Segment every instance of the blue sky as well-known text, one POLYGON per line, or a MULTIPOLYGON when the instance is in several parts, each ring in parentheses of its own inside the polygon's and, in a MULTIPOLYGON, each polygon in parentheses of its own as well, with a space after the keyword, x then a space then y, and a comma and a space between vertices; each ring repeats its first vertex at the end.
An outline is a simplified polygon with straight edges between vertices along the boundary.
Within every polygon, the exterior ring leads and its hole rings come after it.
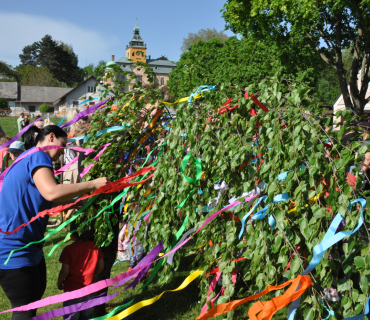
MULTIPOLYGON (((148 0, 134 1, 114 0, 110 1, 82 0, 66 0, 62 1, 38 0, 0 0, 0 59, 14 66, 20 64, 19 57, 23 47, 41 39, 45 34, 49 34, 56 40, 61 40, 72 45, 79 58, 79 66, 83 67, 90 63, 96 63, 100 60, 110 60, 112 54, 118 59, 124 55, 126 46, 132 38, 136 17, 140 28, 140 33, 148 48, 147 54, 154 58, 165 55, 171 60, 178 61, 180 57, 182 41, 190 32, 195 33, 201 29, 214 28, 219 31, 224 29, 225 23, 220 12, 226 0, 188 0, 184 1, 174 0, 148 0)), ((228 36, 234 35, 229 31, 225 31, 228 36)))

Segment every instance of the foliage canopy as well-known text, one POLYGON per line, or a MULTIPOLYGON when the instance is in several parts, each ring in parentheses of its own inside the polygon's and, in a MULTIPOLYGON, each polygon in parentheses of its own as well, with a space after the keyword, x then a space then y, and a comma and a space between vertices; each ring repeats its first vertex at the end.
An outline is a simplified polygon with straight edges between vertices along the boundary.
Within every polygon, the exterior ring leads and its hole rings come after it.
POLYGON ((56 79, 60 82, 63 82, 72 87, 77 82, 81 82, 81 74, 80 69, 78 66, 78 59, 71 46, 59 41, 59 42, 52 39, 51 35, 46 35, 41 40, 30 45, 25 46, 22 51, 24 52, 19 55, 22 65, 29 65, 34 67, 43 66, 47 68, 55 79, 56 79))
POLYGON ((279 45, 294 38, 299 49, 310 45, 322 59, 322 60, 336 71, 346 108, 353 110, 358 114, 362 114, 364 107, 370 99, 365 97, 370 77, 370 4, 369 0, 355 1, 342 0, 338 1, 310 1, 288 0, 283 3, 273 0, 263 2, 256 0, 228 0, 224 7, 223 14, 229 28, 235 32, 239 32, 245 36, 252 36, 258 39, 279 45), (349 72, 349 82, 350 92, 348 89, 342 51, 346 48, 350 48, 352 57, 349 72), (357 80, 359 74, 362 85, 357 88, 357 80))
POLYGON ((190 45, 191 46, 199 41, 204 41, 204 42, 208 41, 212 39, 217 39, 221 41, 222 42, 223 42, 229 37, 222 31, 218 31, 214 28, 212 29, 208 28, 206 29, 201 29, 196 33, 189 33, 187 37, 188 38, 183 38, 183 43, 181 49, 184 52, 188 50, 190 45))

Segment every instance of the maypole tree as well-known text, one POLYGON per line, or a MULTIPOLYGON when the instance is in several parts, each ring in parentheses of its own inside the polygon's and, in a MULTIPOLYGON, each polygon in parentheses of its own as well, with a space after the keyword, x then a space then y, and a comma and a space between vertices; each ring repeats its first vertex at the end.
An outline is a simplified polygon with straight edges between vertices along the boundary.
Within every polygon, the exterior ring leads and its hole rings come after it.
MULTIPOLYGON (((276 286, 274 293, 262 296, 261 303, 243 300, 251 314, 262 312, 266 317, 297 300, 297 319, 325 319, 331 309, 340 319, 363 313, 369 295, 370 269, 369 249, 370 245, 368 215, 365 202, 352 202, 360 198, 366 199, 366 194, 361 191, 362 179, 347 175, 347 167, 360 163, 368 148, 361 145, 362 128, 352 126, 361 119, 349 110, 341 112, 345 122, 338 131, 329 128, 330 118, 326 118, 310 95, 311 88, 301 82, 277 75, 252 83, 249 78, 236 82, 204 83, 196 68, 185 68, 182 82, 177 89, 178 96, 173 98, 154 86, 153 71, 147 64, 138 63, 148 76, 150 85, 146 86, 137 81, 132 91, 123 92, 119 89, 125 84, 117 80, 114 89, 115 99, 108 102, 103 112, 96 112, 85 147, 97 150, 104 145, 109 145, 98 161, 88 158, 84 165, 95 164, 83 180, 90 180, 103 174, 113 181, 150 164, 143 163, 149 154, 156 157, 154 176, 139 187, 133 186, 127 192, 131 199, 129 209, 131 230, 144 213, 148 214, 149 231, 146 235, 144 222, 136 235, 143 244, 145 252, 150 252, 161 240, 167 252, 179 241, 174 235, 185 225, 183 232, 193 230, 188 237, 201 227, 191 241, 174 253, 173 264, 157 262, 162 269, 149 280, 159 283, 168 282, 179 267, 182 257, 190 255, 194 258, 189 274, 197 269, 204 270, 200 284, 202 305, 208 303, 199 319, 203 319, 232 310, 238 305, 230 302, 262 292, 269 286, 276 286), (208 291, 214 274, 222 279, 223 294, 210 304, 218 292, 208 291), (336 286, 342 301, 334 303, 324 299, 324 288, 336 286), (166 117, 169 96, 172 101, 185 97, 190 97, 175 104, 176 118, 166 117), (342 136, 355 130, 359 133, 357 141, 346 144, 342 136), (123 126, 122 130, 95 135, 101 129, 118 125, 123 126), (288 281, 287 288, 280 287, 288 281), (339 230, 334 225, 339 221, 339 230)), ((119 222, 106 211, 95 222, 95 238, 98 244, 108 245, 113 236, 112 226, 119 222)), ((103 194, 95 202, 101 209, 108 205, 118 194, 103 194)), ((114 77, 119 70, 113 65, 106 77, 114 77)), ((86 215, 92 217, 95 213, 91 209, 86 215)))

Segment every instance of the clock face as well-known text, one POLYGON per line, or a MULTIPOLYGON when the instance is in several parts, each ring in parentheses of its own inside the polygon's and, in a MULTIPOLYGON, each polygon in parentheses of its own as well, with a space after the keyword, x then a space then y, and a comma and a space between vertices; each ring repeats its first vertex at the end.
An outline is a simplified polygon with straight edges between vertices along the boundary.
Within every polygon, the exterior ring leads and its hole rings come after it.
POLYGON ((141 51, 137 51, 136 54, 138 56, 142 55, 141 54, 141 51))

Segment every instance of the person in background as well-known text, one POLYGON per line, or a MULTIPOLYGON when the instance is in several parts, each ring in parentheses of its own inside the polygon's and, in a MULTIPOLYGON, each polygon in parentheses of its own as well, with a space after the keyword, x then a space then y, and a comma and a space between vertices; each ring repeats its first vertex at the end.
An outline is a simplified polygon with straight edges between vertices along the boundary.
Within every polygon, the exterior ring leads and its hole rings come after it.
MULTIPOLYGON (((104 268, 104 263, 102 251, 93 241, 88 241, 89 235, 87 231, 85 231, 79 236, 77 231, 71 235, 71 239, 75 242, 64 248, 60 256, 59 260, 62 264, 58 279, 57 288, 66 292, 77 290, 96 282, 95 275, 99 274, 104 268)), ((71 320, 88 320, 94 318, 94 312, 92 308, 76 312, 71 318, 71 320)), ((63 302, 63 307, 69 306, 89 300, 91 295, 63 302)), ((71 223, 71 230, 78 229, 78 225, 75 221, 71 223)), ((70 315, 65 315, 63 319, 67 319, 70 315)))
MULTIPOLYGON (((6 147, 0 150, 0 172, 3 172, 9 165, 9 158, 8 147, 6 147)), ((0 144, 1 146, 3 144, 12 139, 9 137, 1 137, 0 140, 0 144)))
MULTIPOLYGON (((17 119, 18 131, 19 133, 22 129, 24 124, 24 113, 21 113, 19 118, 17 119)), ((24 138, 22 134, 22 143, 24 140, 24 138)))
POLYGON ((20 155, 22 153, 25 151, 24 143, 23 143, 19 141, 14 141, 9 147, 8 151, 10 155, 10 157, 13 161, 17 159, 20 155))
POLYGON ((22 129, 30 124, 30 120, 29 120, 27 115, 24 116, 24 121, 22 127, 22 129))
POLYGON ((17 118, 18 131, 19 133, 22 129, 22 125, 24 122, 24 113, 21 113, 18 119, 17 118))
MULTIPOLYGON (((57 126, 48 126, 40 130, 36 138, 36 147, 63 147, 42 151, 38 151, 31 153, 33 149, 25 153, 26 157, 18 162, 5 176, 0 194, 0 229, 5 230, 13 230, 24 223, 27 223, 40 212, 61 205, 73 203, 75 198, 97 189, 107 184, 109 180, 104 177, 81 183, 67 186, 57 183, 52 168, 52 161, 56 161, 63 152, 67 142, 66 133, 57 126)), ((32 223, 23 227, 20 231, 8 235, 0 234, 0 284, 11 304, 12 308, 22 306, 41 299, 46 288, 47 274, 42 242, 35 244, 29 244, 33 242, 38 242, 43 239, 49 216, 37 219, 32 223), (24 249, 14 252, 6 265, 5 263, 11 251, 20 248, 24 249)), ((37 309, 26 311, 13 311, 12 320, 28 320, 36 315, 37 309)))

